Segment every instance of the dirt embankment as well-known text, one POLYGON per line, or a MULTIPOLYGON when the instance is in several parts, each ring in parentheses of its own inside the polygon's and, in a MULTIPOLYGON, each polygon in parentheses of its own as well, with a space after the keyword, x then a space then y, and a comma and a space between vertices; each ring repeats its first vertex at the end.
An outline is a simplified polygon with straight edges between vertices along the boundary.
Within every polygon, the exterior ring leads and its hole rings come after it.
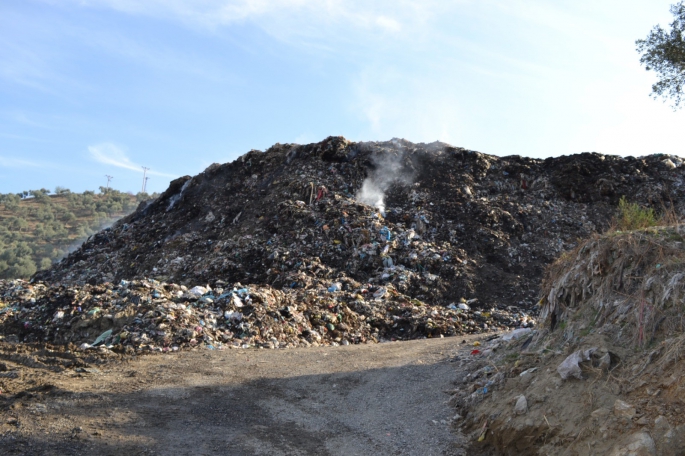
POLYGON ((500 454, 639 455, 681 455, 685 446, 685 404, 682 400, 685 344, 683 317, 685 239, 682 227, 664 227, 624 233, 612 233, 591 239, 553 264, 543 284, 542 326, 511 341, 496 338, 482 348, 491 354, 479 360, 472 371, 463 373, 452 400, 465 418, 461 423, 475 448, 494 449, 500 454))

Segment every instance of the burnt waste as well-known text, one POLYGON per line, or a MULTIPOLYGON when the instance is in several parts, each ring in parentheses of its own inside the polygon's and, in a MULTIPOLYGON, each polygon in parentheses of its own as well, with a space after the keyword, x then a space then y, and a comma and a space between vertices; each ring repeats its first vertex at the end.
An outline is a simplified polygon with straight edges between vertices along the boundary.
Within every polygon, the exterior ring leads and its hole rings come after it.
POLYGON ((174 180, 162 195, 93 237, 51 269, 39 272, 29 281, 0 281, 0 332, 7 338, 84 346, 99 345, 122 350, 173 350, 186 347, 262 346, 271 348, 447 336, 534 325, 541 280, 545 267, 584 238, 607 229, 621 197, 658 209, 682 209, 684 173, 681 159, 671 156, 621 157, 587 153, 541 160, 517 156, 497 157, 441 143, 417 144, 397 139, 385 142, 354 142, 333 136, 317 144, 277 144, 264 152, 253 150, 230 163, 210 165, 203 173, 174 180))

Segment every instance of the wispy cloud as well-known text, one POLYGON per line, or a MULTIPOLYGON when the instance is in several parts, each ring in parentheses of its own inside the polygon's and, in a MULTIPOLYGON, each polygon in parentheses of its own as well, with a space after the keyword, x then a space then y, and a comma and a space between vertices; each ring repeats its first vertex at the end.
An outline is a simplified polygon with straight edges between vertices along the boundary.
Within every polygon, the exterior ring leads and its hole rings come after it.
MULTIPOLYGON (((103 143, 95 145, 88 146, 88 150, 92 158, 98 162, 108 165, 141 173, 143 172, 142 165, 132 162, 130 158, 127 155, 125 149, 112 143, 103 143)), ((148 170, 146 174, 172 178, 178 177, 177 175, 155 171, 156 170, 148 170)))
POLYGON ((30 168, 45 168, 47 165, 43 163, 9 157, 0 156, 0 167, 5 168, 17 168, 21 169, 30 168))
MULTIPOLYGON (((324 25, 343 21, 358 28, 372 28, 389 32, 397 32, 401 30, 403 21, 420 19, 424 17, 431 6, 439 3, 434 0, 385 0, 372 4, 368 2, 343 0, 158 0, 71 0, 72 3, 88 7, 103 7, 129 14, 176 20, 191 26, 212 29, 237 23, 250 21, 262 23, 266 31, 281 34, 283 30, 273 31, 274 19, 281 23, 290 23, 290 33, 299 34, 306 30, 299 26, 303 23, 324 25), (392 16, 386 12, 397 13, 392 16), (313 17, 316 21, 310 22, 313 17)), ((311 31, 312 26, 305 29, 311 31)), ((50 2, 55 0, 44 0, 50 2)))
POLYGON ((366 133, 370 138, 379 138, 400 137, 415 141, 431 142, 437 139, 446 142, 454 142, 463 136, 463 122, 460 102, 457 95, 444 90, 445 81, 437 79, 428 84, 421 78, 405 75, 388 67, 369 69, 361 73, 355 83, 355 96, 350 98, 349 109, 367 123, 369 127, 366 133), (403 97, 397 97, 394 92, 394 87, 402 87, 403 97))
POLYGON ((392 18, 384 16, 378 16, 375 21, 378 26, 385 30, 395 32, 399 32, 402 27, 400 23, 396 20, 392 18))

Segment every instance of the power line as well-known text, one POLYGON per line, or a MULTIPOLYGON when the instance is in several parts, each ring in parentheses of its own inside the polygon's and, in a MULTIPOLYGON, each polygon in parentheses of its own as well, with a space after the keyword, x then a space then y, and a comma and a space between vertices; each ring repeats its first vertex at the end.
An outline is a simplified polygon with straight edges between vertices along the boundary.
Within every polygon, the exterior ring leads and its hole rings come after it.
POLYGON ((109 186, 110 182, 113 178, 113 176, 107 175, 106 176, 107 180, 107 184, 106 188, 109 189, 109 186))

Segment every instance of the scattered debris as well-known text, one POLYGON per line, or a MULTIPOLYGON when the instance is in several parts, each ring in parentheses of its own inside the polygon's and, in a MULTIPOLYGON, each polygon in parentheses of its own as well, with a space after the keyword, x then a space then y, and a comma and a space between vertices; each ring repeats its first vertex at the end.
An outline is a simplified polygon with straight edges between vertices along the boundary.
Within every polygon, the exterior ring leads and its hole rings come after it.
POLYGON ((582 379, 582 372, 580 367, 580 363, 590 360, 592 355, 596 350, 595 348, 584 350, 579 350, 570 355, 557 367, 557 371, 563 380, 566 380, 571 377, 582 379))
POLYGON ((635 416, 636 412, 635 407, 628 403, 619 399, 616 399, 613 409, 614 415, 617 417, 621 417, 631 419, 635 416))
POLYGON ((517 400, 514 409, 514 413, 517 415, 522 415, 527 413, 528 409, 528 405, 526 397, 524 395, 520 395, 517 400))
POLYGON ((521 325, 520 314, 494 309, 486 316, 481 312, 432 306, 398 292, 390 283, 384 287, 356 284, 348 279, 345 289, 331 291, 322 280, 312 287, 277 290, 267 286, 244 286, 238 282, 231 285, 220 283, 215 287, 197 286, 192 288, 148 279, 80 286, 49 285, 18 280, 0 283, 0 296, 7 304, 0 316, 0 332, 22 342, 38 342, 73 346, 85 351, 103 346, 113 350, 171 351, 202 346, 207 348, 248 347, 278 348, 326 345, 341 345, 455 335, 521 325))

